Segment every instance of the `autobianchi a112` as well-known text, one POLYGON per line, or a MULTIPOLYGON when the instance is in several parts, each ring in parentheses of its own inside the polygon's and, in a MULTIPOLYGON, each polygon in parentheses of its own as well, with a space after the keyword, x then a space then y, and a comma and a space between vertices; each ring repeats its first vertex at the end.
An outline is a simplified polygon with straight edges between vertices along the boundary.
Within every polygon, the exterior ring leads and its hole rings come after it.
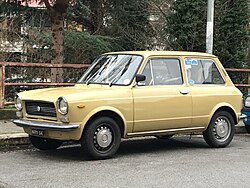
POLYGON ((15 99, 18 119, 14 120, 15 124, 24 128, 25 132, 29 134, 31 142, 36 148, 43 150, 57 149, 65 141, 73 141, 80 142, 87 155, 92 159, 103 159, 112 157, 120 146, 121 138, 128 138, 138 136, 154 136, 167 139, 178 133, 191 134, 195 132, 202 133, 207 144, 212 147, 224 147, 231 143, 235 130, 235 126, 241 117, 242 94, 233 84, 225 70, 216 56, 204 53, 167 51, 129 51, 125 52, 106 53, 98 57, 73 87, 39 89, 18 93, 15 99))

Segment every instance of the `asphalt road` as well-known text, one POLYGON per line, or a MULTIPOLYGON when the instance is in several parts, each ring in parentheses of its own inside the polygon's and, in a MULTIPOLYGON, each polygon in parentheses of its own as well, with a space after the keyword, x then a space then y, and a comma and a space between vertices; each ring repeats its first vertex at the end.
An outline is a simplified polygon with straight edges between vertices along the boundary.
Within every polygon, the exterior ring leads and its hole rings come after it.
POLYGON ((117 155, 113 159, 98 161, 87 161, 83 153, 78 145, 64 146, 55 151, 44 152, 31 148, 22 148, 9 151, 0 151, 0 187, 9 188, 16 187, 20 188, 39 187, 43 188, 48 187, 68 187, 132 187, 196 187, 194 188, 203 187, 250 187, 250 135, 243 134, 235 136, 233 141, 229 147, 221 149, 213 149, 208 147, 201 137, 175 137, 170 140, 158 140, 152 137, 140 139, 123 141, 117 155))

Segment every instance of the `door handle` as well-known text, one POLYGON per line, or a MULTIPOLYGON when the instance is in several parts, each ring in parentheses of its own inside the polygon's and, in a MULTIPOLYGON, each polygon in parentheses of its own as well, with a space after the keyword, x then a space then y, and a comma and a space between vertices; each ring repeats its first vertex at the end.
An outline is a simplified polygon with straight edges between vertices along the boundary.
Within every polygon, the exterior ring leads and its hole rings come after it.
POLYGON ((188 94, 190 92, 186 89, 182 89, 184 90, 180 90, 180 93, 184 95, 188 94))

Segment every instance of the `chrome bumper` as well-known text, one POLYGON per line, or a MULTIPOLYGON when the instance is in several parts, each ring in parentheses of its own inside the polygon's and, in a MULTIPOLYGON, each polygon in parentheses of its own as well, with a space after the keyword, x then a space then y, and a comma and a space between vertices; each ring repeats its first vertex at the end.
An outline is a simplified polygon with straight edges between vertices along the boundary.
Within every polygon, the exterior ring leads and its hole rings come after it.
POLYGON ((248 117, 246 116, 248 115, 243 114, 242 113, 239 117, 240 120, 242 120, 248 117))
POLYGON ((12 122, 14 123, 18 126, 26 128, 31 128, 45 130, 63 131, 71 131, 76 129, 80 127, 80 125, 78 124, 60 124, 54 123, 40 122, 24 120, 17 119, 12 122))

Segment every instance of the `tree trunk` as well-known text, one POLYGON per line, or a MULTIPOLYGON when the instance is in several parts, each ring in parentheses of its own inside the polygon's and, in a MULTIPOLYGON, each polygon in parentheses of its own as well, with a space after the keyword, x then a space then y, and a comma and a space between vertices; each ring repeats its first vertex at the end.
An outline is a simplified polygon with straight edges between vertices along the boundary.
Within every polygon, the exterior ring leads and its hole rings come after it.
MULTIPOLYGON (((59 12, 55 11, 53 11, 52 22, 52 45, 53 43, 52 50, 52 58, 51 63, 54 64, 63 64, 64 54, 64 20, 66 13, 59 12)), ((61 68, 52 68, 51 73, 51 82, 63 82, 63 69, 61 68)))
POLYGON ((102 29, 103 25, 104 9, 104 5, 102 0, 92 0, 90 3, 90 8, 92 12, 91 19, 90 17, 92 24, 93 28, 91 29, 93 29, 92 34, 98 35, 101 34, 102 29))

